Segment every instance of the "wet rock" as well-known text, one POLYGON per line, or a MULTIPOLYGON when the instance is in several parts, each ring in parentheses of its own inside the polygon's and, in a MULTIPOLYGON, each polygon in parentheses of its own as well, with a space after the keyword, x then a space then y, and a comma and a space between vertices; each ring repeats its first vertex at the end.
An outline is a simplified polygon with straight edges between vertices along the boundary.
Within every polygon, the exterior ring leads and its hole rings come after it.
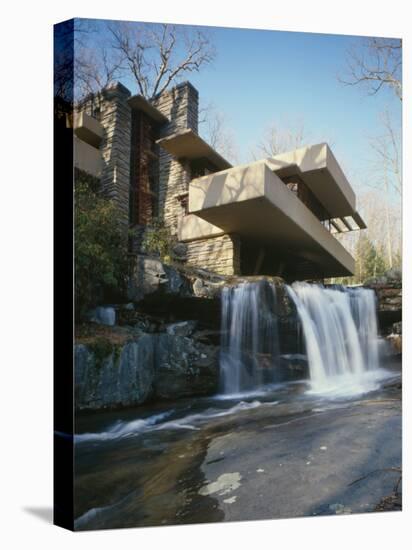
POLYGON ((220 345, 221 341, 221 330, 212 330, 204 329, 202 330, 198 330, 194 333, 193 337, 195 340, 205 344, 220 345))
POLYGON ((177 243, 172 246, 171 253, 171 257, 176 260, 178 261, 182 261, 186 260, 187 254, 187 245, 184 243, 177 243))
POLYGON ((220 475, 215 481, 207 483, 206 485, 201 488, 198 492, 200 495, 207 496, 212 494, 217 493, 221 496, 225 495, 239 488, 241 484, 242 477, 238 471, 233 473, 225 473, 220 475))
POLYGON ((282 379, 287 380, 298 380, 303 379, 309 377, 307 356, 302 354, 285 354, 280 356, 280 367, 282 375, 282 379))
POLYGON ((221 290, 224 285, 224 281, 213 282, 208 280, 197 277, 192 284, 192 288, 194 296, 201 298, 214 298, 219 297, 221 290))
POLYGON ((196 328, 197 322, 195 321, 181 321, 183 322, 174 323, 167 326, 166 329, 167 334, 174 336, 190 336, 196 328))
POLYGON ((75 346, 75 386, 77 410, 94 410, 134 406, 152 399, 171 399, 199 395, 210 395, 217 391, 219 375, 219 350, 217 346, 204 344, 188 336, 195 329, 196 323, 192 321, 177 323, 168 326, 166 333, 142 333, 138 336, 131 336, 134 340, 121 343, 113 343, 114 338, 98 336, 86 344, 80 343, 75 346))
POLYGON ((88 312, 87 317, 89 321, 99 324, 109 326, 114 326, 116 323, 116 312, 114 307, 106 306, 100 306, 88 312))
POLYGON ((166 334, 159 334, 156 347, 155 368, 155 397, 166 399, 172 399, 185 396, 214 394, 217 390, 219 372, 218 347, 201 344, 188 337, 166 334))
POLYGON ((340 503, 337 503, 329 505, 329 509, 334 513, 337 515, 345 514, 349 514, 353 513, 351 508, 340 503))
POLYGON ((152 394, 154 381, 154 339, 149 335, 144 335, 136 341, 130 342, 122 346, 115 346, 106 340, 99 340, 89 345, 79 344, 75 346, 75 382, 76 410, 94 410, 130 406, 142 403, 152 394))

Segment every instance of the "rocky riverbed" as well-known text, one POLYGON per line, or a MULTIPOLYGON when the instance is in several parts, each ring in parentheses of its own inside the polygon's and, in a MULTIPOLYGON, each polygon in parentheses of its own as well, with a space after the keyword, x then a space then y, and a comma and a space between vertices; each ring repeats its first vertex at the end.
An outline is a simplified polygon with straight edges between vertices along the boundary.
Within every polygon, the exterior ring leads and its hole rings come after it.
POLYGON ((368 512, 382 508, 385 499, 400 502, 401 432, 401 405, 400 372, 396 369, 380 373, 373 391, 350 398, 333 400, 307 393, 307 382, 291 382, 275 386, 264 393, 223 398, 182 399, 177 402, 77 417, 75 456, 75 526, 77 530, 294 517, 368 512))

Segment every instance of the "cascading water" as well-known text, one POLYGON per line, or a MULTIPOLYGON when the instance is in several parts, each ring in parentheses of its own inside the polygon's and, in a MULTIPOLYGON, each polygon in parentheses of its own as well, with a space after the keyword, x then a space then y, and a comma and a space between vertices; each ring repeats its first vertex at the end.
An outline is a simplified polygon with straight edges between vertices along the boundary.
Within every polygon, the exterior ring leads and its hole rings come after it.
POLYGON ((224 394, 233 394, 257 389, 266 384, 276 382, 276 371, 279 355, 277 312, 277 301, 275 285, 265 279, 251 282, 245 282, 233 287, 225 287, 222 292, 222 335, 220 364, 221 380, 221 388, 224 394))
MULTIPOLYGON (((289 295, 295 304, 303 332, 310 377, 311 392, 334 396, 359 394, 378 388, 377 381, 386 374, 379 366, 378 342, 375 293, 371 290, 363 288, 331 287, 298 282, 286 287, 289 295)), ((266 279, 241 283, 237 286, 222 289, 222 333, 220 367, 222 393, 231 395, 260 389, 266 385, 276 382, 281 378, 279 348, 276 286, 266 279)))
POLYGON ((379 366, 375 294, 372 290, 361 288, 330 288, 304 283, 294 283, 291 287, 287 287, 289 293, 296 306, 302 325, 309 366, 312 391, 316 393, 342 394, 361 393, 376 388, 376 376, 379 366))

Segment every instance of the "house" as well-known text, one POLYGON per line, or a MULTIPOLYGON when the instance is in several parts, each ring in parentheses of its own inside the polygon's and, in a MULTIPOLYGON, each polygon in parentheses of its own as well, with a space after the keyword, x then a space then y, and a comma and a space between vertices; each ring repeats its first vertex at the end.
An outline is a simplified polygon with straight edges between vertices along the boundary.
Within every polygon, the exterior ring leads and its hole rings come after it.
POLYGON ((233 166, 198 135, 198 91, 188 82, 184 82, 149 101, 140 95, 133 96, 122 84, 117 83, 84 100, 77 110, 74 119, 74 144, 75 166, 100 179, 101 190, 116 202, 125 225, 133 230, 129 251, 139 255, 145 232, 155 220, 160 220, 180 244, 180 260, 186 264, 229 275, 277 274, 287 280, 312 279, 352 275, 355 267, 353 258, 336 238, 336 233, 362 229, 366 227, 357 210, 355 194, 328 145, 321 143, 240 166, 233 166))

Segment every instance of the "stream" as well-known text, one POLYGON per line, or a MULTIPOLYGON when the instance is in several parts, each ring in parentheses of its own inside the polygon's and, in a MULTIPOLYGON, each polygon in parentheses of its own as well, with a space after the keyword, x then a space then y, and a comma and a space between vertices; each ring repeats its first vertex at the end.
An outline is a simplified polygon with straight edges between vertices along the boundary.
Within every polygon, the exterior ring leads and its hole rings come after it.
POLYGON ((299 282, 287 288, 302 324, 309 369, 308 380, 279 382, 279 344, 276 288, 266 281, 245 283, 224 290, 222 297, 221 383, 218 395, 142 406, 137 409, 79 415, 76 419, 75 452, 75 529, 79 530, 278 518, 369 512, 374 511, 382 499, 393 492, 399 481, 401 462, 401 364, 380 366, 375 297, 372 291, 366 289, 328 288, 299 282))
POLYGON ((78 418, 75 452, 75 528, 80 530, 190 523, 263 519, 372 511, 382 497, 391 492, 398 476, 393 469, 401 465, 401 411, 399 366, 381 373, 375 390, 355 398, 329 398, 310 394, 308 382, 280 384, 264 391, 236 397, 225 396, 186 400, 157 407, 146 407, 136 410, 88 415, 78 418), (377 470, 381 470, 351 487, 351 482, 377 470))

